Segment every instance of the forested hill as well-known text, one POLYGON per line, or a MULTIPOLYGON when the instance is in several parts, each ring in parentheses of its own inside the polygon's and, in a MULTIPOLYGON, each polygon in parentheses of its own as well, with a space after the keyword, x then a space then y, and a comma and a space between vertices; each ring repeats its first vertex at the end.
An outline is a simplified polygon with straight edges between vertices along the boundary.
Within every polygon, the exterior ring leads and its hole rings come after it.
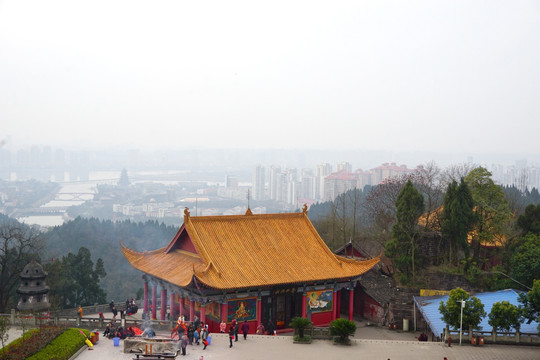
POLYGON ((155 250, 164 246, 172 239, 179 228, 160 224, 156 221, 150 221, 143 223, 136 223, 128 221, 120 222, 107 221, 95 219, 77 218, 60 226, 55 227, 43 235, 46 241, 46 255, 43 259, 59 258, 70 253, 76 254, 81 246, 89 249, 94 263, 100 258, 104 261, 105 270, 107 275, 102 282, 102 286, 107 294, 108 300, 123 300, 134 297, 138 289, 142 287, 141 272, 130 266, 120 250, 120 242, 126 246, 137 251, 155 250))

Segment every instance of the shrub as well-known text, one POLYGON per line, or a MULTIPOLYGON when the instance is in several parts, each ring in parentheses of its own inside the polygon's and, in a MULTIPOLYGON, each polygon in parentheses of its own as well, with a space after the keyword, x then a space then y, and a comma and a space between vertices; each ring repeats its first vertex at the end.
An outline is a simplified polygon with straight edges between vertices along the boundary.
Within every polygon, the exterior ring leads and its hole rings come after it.
POLYGON ((6 354, 3 354, 5 360, 18 359, 25 359, 40 351, 42 349, 55 338, 64 331, 64 328, 56 326, 43 326, 38 329, 33 329, 28 332, 22 337, 14 341, 7 346, 6 354))
MULTIPOLYGON (((27 359, 30 360, 48 360, 52 359, 63 360, 67 360, 79 350, 83 346, 85 346, 85 338, 78 329, 71 328, 65 331, 39 352, 27 359)), ((88 338, 89 335, 88 330, 82 330, 88 338)))
MULTIPOLYGON (((84 338, 78 329, 69 329, 68 332, 65 328, 57 326, 43 326, 38 329, 33 329, 28 332, 22 337, 12 342, 5 348, 6 352, 2 354, 2 359, 8 360, 31 359, 33 360, 68 359, 84 344, 85 336, 84 338), (46 348, 50 348, 46 353, 42 354, 46 348), (52 348, 49 347, 54 343, 56 345, 52 348), (67 331, 66 337, 62 336, 67 331)), ((89 336, 89 330, 83 330, 86 336, 89 336)))
POLYGON ((304 338, 304 332, 305 328, 311 325, 312 325, 312 323, 309 319, 301 317, 294 317, 291 321, 289 325, 295 329, 298 329, 298 333, 300 338, 304 338))
POLYGON ((336 319, 330 323, 330 334, 336 336, 334 340, 339 343, 346 344, 350 343, 349 337, 355 334, 356 328, 356 324, 352 321, 344 319, 336 319))
POLYGON ((294 335, 293 340, 296 342, 307 343, 311 343, 311 336, 307 335, 301 337, 298 335, 294 335))

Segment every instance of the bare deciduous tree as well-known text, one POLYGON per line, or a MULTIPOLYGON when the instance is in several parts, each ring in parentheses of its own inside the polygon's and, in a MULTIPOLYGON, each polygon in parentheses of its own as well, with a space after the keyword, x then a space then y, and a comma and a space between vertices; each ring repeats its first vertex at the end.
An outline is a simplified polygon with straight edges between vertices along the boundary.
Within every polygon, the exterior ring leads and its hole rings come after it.
POLYGON ((39 232, 23 224, 20 224, 14 221, 7 221, 0 224, 0 312, 5 313, 10 303, 13 299, 20 274, 28 262, 39 257, 39 253, 43 248, 43 241, 39 232))

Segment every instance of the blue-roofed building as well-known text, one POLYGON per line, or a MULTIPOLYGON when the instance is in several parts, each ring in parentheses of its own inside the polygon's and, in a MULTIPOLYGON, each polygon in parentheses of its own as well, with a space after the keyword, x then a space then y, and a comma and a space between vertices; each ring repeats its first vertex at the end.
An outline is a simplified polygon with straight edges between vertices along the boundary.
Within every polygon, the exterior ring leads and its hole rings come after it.
MULTIPOLYGON (((447 324, 442 320, 442 316, 439 311, 440 301, 447 302, 449 295, 441 295, 439 296, 415 296, 414 299, 415 306, 420 312, 433 334, 437 337, 441 337, 443 330, 447 324)), ((520 305, 518 301, 520 291, 511 289, 492 292, 487 292, 474 294, 484 305, 484 309, 487 315, 490 313, 494 303, 499 302, 506 301, 516 306, 520 305)), ((538 323, 533 321, 529 324, 525 323, 521 324, 520 333, 538 333, 538 323)), ((489 318, 486 316, 479 325, 482 331, 491 331, 492 327, 488 323, 489 318)), ((469 330, 464 328, 464 331, 469 330)))

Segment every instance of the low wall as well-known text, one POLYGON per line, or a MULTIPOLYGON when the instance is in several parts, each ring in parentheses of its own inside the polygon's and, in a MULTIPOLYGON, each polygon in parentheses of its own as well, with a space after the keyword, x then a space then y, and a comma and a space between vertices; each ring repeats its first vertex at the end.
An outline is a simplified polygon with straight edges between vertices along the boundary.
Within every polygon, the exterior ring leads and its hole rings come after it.
MULTIPOLYGON (((529 345, 540 346, 540 337, 538 333, 505 332, 490 331, 473 331, 470 335, 468 331, 463 331, 462 338, 462 342, 471 343, 472 337, 477 336, 483 337, 485 344, 498 344, 521 345, 529 345)), ((451 330, 449 332, 453 343, 459 342, 459 331, 451 330)))

